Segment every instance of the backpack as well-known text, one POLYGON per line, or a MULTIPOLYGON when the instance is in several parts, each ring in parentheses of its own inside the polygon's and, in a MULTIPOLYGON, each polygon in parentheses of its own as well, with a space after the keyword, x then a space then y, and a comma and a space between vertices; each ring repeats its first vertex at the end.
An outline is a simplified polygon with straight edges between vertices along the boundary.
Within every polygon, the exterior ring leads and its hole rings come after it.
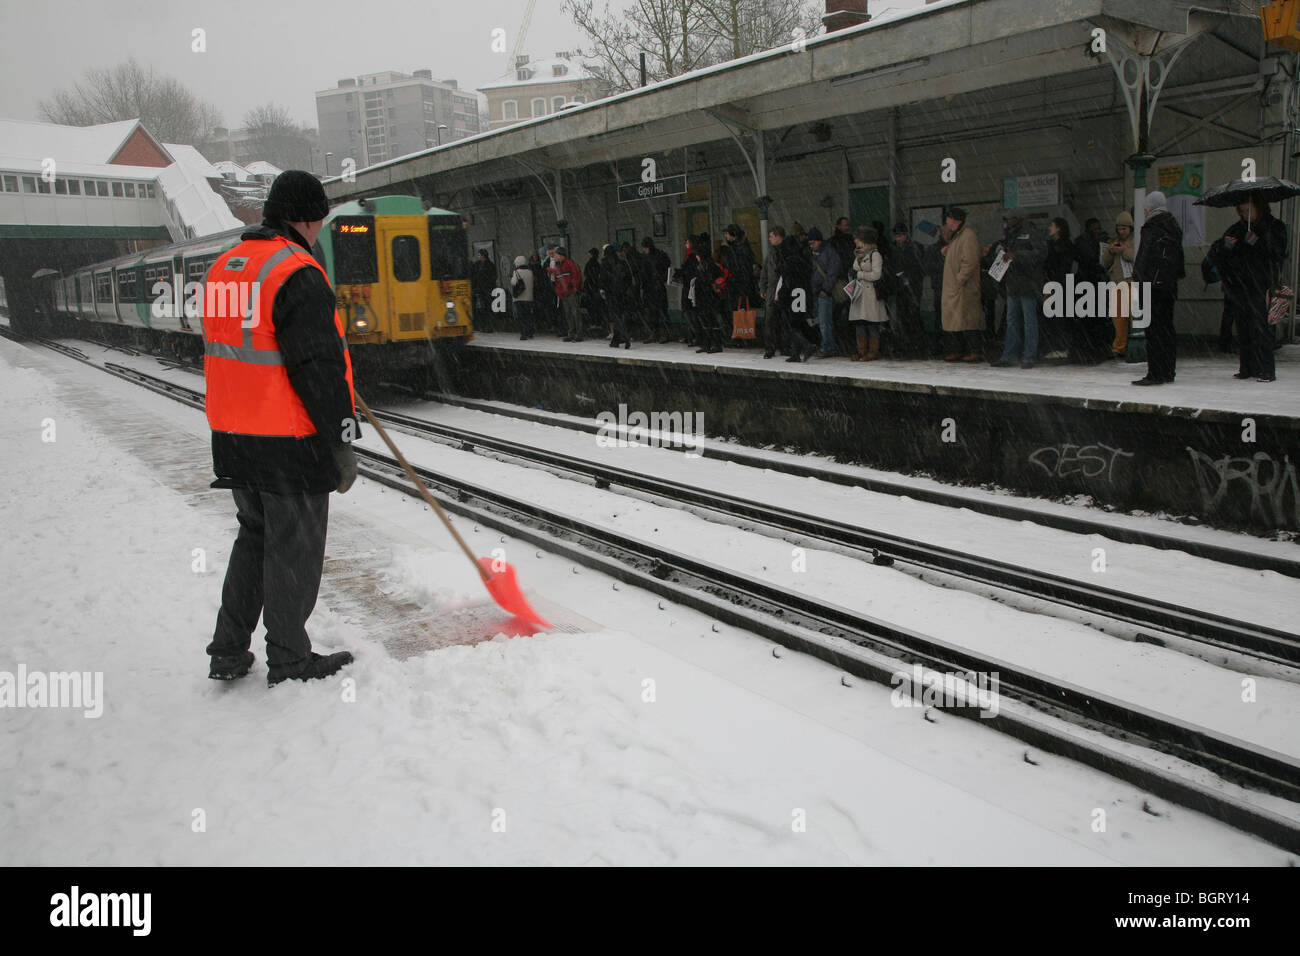
POLYGON ((526 286, 524 279, 516 271, 511 286, 511 292, 513 297, 518 297, 524 293, 526 286))

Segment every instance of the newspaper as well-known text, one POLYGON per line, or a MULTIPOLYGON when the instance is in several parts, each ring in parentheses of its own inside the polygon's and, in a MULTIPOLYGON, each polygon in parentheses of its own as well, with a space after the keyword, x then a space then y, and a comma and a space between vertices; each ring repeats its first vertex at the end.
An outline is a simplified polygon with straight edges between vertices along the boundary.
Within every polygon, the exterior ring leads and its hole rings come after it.
POLYGON ((1005 256, 1005 249, 999 248, 998 254, 988 271, 989 276, 996 281, 1001 281, 1008 269, 1011 261, 1005 256))

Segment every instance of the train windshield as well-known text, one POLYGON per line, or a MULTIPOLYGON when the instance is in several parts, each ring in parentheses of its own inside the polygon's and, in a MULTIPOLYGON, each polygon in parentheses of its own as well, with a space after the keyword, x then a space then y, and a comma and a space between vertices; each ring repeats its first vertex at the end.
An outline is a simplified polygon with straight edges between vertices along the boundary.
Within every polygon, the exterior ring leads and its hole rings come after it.
POLYGON ((453 279, 465 279, 469 277, 468 241, 459 216, 428 216, 431 278, 442 280, 453 279))
POLYGON ((339 216, 330 225, 334 250, 334 285, 378 283, 375 228, 374 218, 369 216, 339 216))

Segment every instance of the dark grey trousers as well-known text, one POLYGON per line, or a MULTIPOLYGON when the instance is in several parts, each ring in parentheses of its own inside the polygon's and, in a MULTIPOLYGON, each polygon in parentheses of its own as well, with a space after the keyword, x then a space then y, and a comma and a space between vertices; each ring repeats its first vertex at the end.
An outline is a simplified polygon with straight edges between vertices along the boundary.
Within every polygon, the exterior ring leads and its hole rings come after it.
POLYGON ((230 556, 214 637, 206 652, 212 656, 234 656, 248 650, 260 615, 266 625, 267 666, 285 666, 307 660, 312 646, 304 626, 316 603, 323 566, 329 506, 329 494, 282 494, 237 488, 233 493, 240 528, 230 556))

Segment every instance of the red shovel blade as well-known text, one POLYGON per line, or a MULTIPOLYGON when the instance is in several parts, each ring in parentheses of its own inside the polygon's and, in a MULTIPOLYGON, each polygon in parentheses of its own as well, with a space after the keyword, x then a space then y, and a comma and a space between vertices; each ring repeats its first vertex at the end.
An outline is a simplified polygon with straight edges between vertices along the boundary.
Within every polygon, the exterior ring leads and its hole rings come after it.
POLYGON ((477 562, 485 575, 484 584, 489 593, 498 605, 522 621, 540 628, 552 627, 531 608, 519 587, 516 577, 515 569, 510 564, 487 557, 483 557, 477 562), (494 571, 494 566, 502 568, 494 571))

